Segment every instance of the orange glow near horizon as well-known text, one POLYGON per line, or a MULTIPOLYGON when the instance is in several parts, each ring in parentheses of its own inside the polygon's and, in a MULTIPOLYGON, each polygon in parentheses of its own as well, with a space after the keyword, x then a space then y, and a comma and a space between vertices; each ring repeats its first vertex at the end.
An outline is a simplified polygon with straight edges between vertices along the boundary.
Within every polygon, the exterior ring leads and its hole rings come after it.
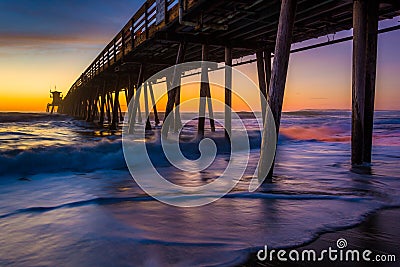
MULTIPOLYGON (((181 112, 197 112, 199 109, 199 97, 200 83, 190 83, 182 86, 181 91, 181 112), (184 102, 190 102, 189 106, 185 105, 184 102)), ((222 103, 224 103, 224 94, 225 88, 215 85, 211 85, 211 93, 213 101, 213 107, 214 111, 219 112, 223 111, 224 107, 222 103)), ((159 90, 155 90, 155 98, 157 110, 164 113, 168 98, 165 86, 165 82, 161 84, 163 95, 158 95, 159 90)), ((237 112, 242 111, 251 111, 250 105, 255 103, 247 103, 241 98, 237 94, 233 93, 232 96, 232 101, 233 105, 232 109, 237 112)), ((120 98, 121 108, 124 111, 126 111, 126 100, 124 95, 120 95, 119 100, 120 98)), ((144 111, 145 108, 143 92, 140 99, 141 110, 144 111)), ((251 106, 254 108, 254 106, 258 107, 259 106, 258 102, 251 106)), ((259 101, 258 99, 258 95, 255 101, 259 101)), ((151 104, 149 102, 149 108, 151 108, 151 104)), ((151 101, 150 96, 149 97, 149 101, 151 101)), ((254 110, 258 111, 259 108, 254 110)), ((208 107, 206 110, 208 111, 208 107)))
MULTIPOLYGON (((51 102, 49 95, 50 85, 54 91, 54 85, 65 95, 70 86, 97 54, 99 45, 93 46, 76 45, 72 48, 66 43, 63 49, 56 50, 50 45, 42 49, 0 46, 0 55, 3 59, 0 63, 0 111, 24 111, 45 112, 47 102, 51 102)), ((351 42, 348 42, 292 55, 290 61, 283 110, 288 111, 308 109, 351 109, 351 42)), ((388 38, 396 32, 380 37, 380 49, 378 55, 378 64, 376 98, 376 110, 392 110, 399 109, 400 97, 398 91, 399 77, 398 73, 400 59, 398 54, 388 53, 384 48, 392 44, 388 38)), ((182 102, 199 96, 199 85, 182 87, 182 102)), ((246 74, 258 85, 255 63, 236 68, 246 74)), ((224 102, 224 89, 212 86, 212 97, 224 102)), ((235 111, 249 110, 239 100, 234 98, 233 103, 235 111)), ((259 106, 259 94, 249 96, 249 103, 252 107, 259 106)), ((166 102, 164 98, 157 104, 160 111, 164 111, 166 102)), ((198 106, 193 106, 190 111, 198 110, 198 106)), ((260 108, 254 108, 257 112, 260 108)))
POLYGON ((96 50, 93 51, 84 46, 64 45, 60 45, 56 48, 50 44, 37 47, 5 47, 0 45, 0 55, 2 59, 0 62, 0 71, 1 75, 0 84, 0 111, 20 111, 45 112, 47 103, 51 102, 49 91, 57 86, 57 91, 62 91, 65 96, 71 85, 80 74, 82 70, 86 68, 89 57, 95 57, 96 50))

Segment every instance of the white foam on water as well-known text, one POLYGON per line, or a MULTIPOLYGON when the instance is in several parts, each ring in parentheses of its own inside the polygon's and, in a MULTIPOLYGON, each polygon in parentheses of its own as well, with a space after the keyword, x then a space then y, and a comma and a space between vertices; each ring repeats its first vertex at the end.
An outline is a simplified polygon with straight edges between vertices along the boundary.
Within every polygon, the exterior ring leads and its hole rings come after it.
MULTIPOLYGON (((7 142, 18 134, 25 137, 31 132, 31 141, 24 139, 27 145, 26 149, 3 149, 0 158, 0 228, 0 265, 34 266, 39 265, 105 266, 112 265, 159 266, 230 266, 244 262, 248 253, 266 245, 277 248, 303 244, 313 239, 320 233, 348 227, 361 222, 366 215, 381 207, 399 206, 400 171, 398 167, 400 152, 395 142, 400 137, 397 113, 377 112, 376 140, 385 140, 390 146, 378 141, 374 148, 374 162, 370 174, 357 174, 349 171, 350 146, 343 138, 349 135, 349 112, 306 112, 284 114, 282 129, 301 126, 286 136, 281 134, 274 181, 264 185, 256 193, 249 193, 247 189, 259 157, 258 147, 260 134, 251 126, 255 124, 250 117, 246 123, 251 131, 252 148, 248 169, 235 190, 215 203, 197 208, 176 208, 161 203, 146 195, 134 182, 126 168, 120 138, 86 134, 97 129, 88 129, 85 123, 80 124, 69 118, 53 122, 35 118, 29 125, 31 131, 20 129, 8 135, 4 125, 20 127, 30 121, 25 116, 17 122, 2 122, 1 137, 7 142), (314 128, 325 129, 309 139, 301 130, 314 128), (53 138, 52 143, 37 144, 39 138, 53 138), (46 132, 55 125, 59 125, 58 134, 46 132), (68 130, 72 138, 68 140, 68 130)), ((218 177, 229 159, 229 147, 219 134, 212 137, 218 149, 217 157, 210 167, 199 173, 182 172, 170 165, 160 154, 162 150, 157 137, 147 143, 147 149, 159 171, 174 183, 188 185, 199 185, 207 183, 218 177)), ((199 154, 197 143, 188 139, 180 145, 185 156, 194 160, 199 154)), ((189 198, 192 196, 174 196, 170 198, 189 198)), ((187 136, 196 128, 188 128, 187 136)))

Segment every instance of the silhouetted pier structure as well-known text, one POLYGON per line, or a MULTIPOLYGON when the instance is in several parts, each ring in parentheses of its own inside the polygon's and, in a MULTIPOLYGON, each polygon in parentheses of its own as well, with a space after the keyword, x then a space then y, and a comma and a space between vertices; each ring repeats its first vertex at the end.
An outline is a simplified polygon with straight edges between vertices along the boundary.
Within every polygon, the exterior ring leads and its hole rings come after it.
MULTIPOLYGON (((353 28, 355 36, 296 50, 299 51, 353 39, 352 130, 352 164, 357 165, 371 162, 372 133, 373 123, 377 50, 378 21, 400 15, 400 0, 284 0, 280 1, 254 0, 179 0, 148 0, 143 5, 72 86, 63 102, 61 112, 91 121, 98 120, 102 125, 107 117, 111 129, 116 129, 122 118, 119 97, 120 92, 124 90, 127 101, 131 100, 136 90, 149 77, 163 69, 178 63, 205 60, 224 63, 228 66, 232 66, 232 60, 255 54, 261 93, 267 97, 279 132, 280 123, 291 44, 353 28)), ((180 102, 179 90, 172 90, 168 95, 166 115, 180 102)), ((231 105, 232 98, 230 90, 225 90, 225 99, 227 106, 231 105)), ((204 119, 199 119, 199 134, 204 136, 204 119)), ((208 96, 207 85, 202 85, 199 91, 201 96, 208 96)), ((230 125, 230 113, 226 112, 226 127, 228 132, 230 125)), ((226 83, 230 82, 230 72, 226 72, 226 83)), ((265 155, 261 153, 261 170, 265 155)), ((384 31, 400 29, 396 26, 384 31)), ((137 111, 140 115, 140 106, 137 111)))

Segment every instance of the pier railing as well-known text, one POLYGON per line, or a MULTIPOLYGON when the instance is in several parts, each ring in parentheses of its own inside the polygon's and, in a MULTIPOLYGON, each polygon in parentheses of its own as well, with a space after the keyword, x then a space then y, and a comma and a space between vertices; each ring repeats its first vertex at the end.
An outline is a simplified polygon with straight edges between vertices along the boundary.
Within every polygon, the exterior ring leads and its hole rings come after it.
MULTIPOLYGON (((164 27, 170 22, 178 18, 179 14, 179 0, 147 0, 122 29, 111 41, 95 59, 87 69, 82 74, 72 86, 70 91, 74 91, 74 90, 104 71, 114 66, 119 61, 123 60, 125 56, 154 35, 158 31, 164 27)), ((193 6, 196 0, 184 0, 184 8, 187 9, 193 6)))

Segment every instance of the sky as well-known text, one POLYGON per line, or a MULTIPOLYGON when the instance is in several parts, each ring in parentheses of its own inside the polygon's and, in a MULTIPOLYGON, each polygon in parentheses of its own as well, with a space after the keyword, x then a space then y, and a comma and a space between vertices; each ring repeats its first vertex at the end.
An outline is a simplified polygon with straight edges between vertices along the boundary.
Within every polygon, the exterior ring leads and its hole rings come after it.
MULTIPOLYGON (((100 0, 88 0, 84 1, 72 0, 0 0, 0 111, 44 111, 49 100, 49 90, 55 86, 65 94, 74 82, 105 46, 126 23, 142 4, 143 0, 120 0, 116 1, 100 0)), ((351 72, 352 42, 347 42, 291 55, 284 105, 284 110, 319 109, 351 109, 351 72)), ((399 87, 400 81, 400 51, 398 47, 400 40, 400 31, 379 35, 379 41, 376 104, 376 109, 399 109, 400 97, 399 87)), ((256 65, 252 65, 237 67, 257 82, 256 65)), ((381 23, 380 27, 398 25, 399 18, 381 23)), ((295 44, 294 48, 311 43, 326 41, 327 37, 301 44, 295 44)), ((350 35, 351 31, 336 34, 336 38, 350 35)))

